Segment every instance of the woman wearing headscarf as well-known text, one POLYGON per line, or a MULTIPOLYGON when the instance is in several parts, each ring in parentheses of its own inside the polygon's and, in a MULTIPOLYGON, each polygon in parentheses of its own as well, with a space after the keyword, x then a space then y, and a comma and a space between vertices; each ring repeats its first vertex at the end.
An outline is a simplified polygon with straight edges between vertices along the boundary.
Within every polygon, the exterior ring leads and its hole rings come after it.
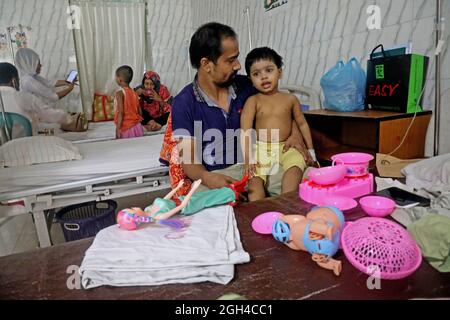
MULTIPOLYGON (((19 90, 19 76, 16 67, 9 63, 0 63, 0 93, 4 106, 6 112, 11 112, 20 114, 26 117, 31 123, 33 134, 36 135, 39 129, 39 122, 54 123, 58 123, 62 126, 67 126, 71 124, 74 119, 62 110, 55 109, 48 106, 38 98, 36 96, 19 90)), ((23 128, 19 128, 18 130, 13 129, 12 138, 18 138, 24 136, 23 128)))
POLYGON ((156 72, 151 71, 147 71, 144 75, 141 86, 135 89, 140 98, 142 113, 144 119, 141 124, 149 131, 159 131, 165 124, 166 126, 171 110, 171 104, 173 99, 167 87, 161 84, 160 77, 156 72))
POLYGON ((15 62, 20 74, 21 88, 22 91, 27 92, 36 96, 48 105, 54 106, 55 102, 69 94, 74 89, 74 84, 66 82, 65 80, 58 80, 54 81, 46 79, 39 75, 42 67, 39 55, 31 49, 27 48, 20 48, 17 52, 15 58, 15 62), (57 87, 61 87, 63 86, 67 87, 59 91, 54 90, 57 87))

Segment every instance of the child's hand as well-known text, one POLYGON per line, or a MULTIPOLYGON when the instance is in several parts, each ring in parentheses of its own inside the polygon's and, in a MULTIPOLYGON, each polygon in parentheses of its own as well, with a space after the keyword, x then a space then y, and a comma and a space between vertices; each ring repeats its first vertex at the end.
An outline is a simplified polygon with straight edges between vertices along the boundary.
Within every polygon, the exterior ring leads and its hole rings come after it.
POLYGON ((244 166, 244 176, 247 175, 251 178, 252 177, 256 174, 256 165, 254 164, 247 164, 245 165, 244 166))
POLYGON ((150 120, 148 123, 148 125, 151 131, 158 131, 163 127, 160 124, 153 120, 150 120))
POLYGON ((116 129, 116 139, 119 139, 120 137, 120 129, 116 129))
POLYGON ((139 88, 135 90, 137 91, 135 91, 137 95, 143 95, 145 91, 141 88, 139 86, 139 88))

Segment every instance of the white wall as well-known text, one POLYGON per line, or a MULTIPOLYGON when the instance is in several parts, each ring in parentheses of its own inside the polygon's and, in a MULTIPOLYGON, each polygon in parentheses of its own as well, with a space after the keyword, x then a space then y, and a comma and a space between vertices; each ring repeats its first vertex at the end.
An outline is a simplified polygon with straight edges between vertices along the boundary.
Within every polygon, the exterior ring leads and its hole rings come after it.
MULTIPOLYGON (((363 61, 363 66, 365 70, 368 55, 375 46, 382 42, 387 47, 413 41, 413 52, 431 57, 434 51, 434 35, 435 1, 415 0, 290 0, 284 9, 279 7, 279 13, 264 13, 263 0, 192 0, 194 28, 206 22, 215 21, 225 23, 233 27, 240 36, 241 62, 248 52, 248 31, 243 11, 246 6, 250 7, 253 47, 262 46, 271 46, 285 58, 284 78, 281 83, 293 83, 313 87, 320 92, 320 77, 340 59, 348 59, 354 56, 363 61), (369 31, 366 24, 368 16, 366 9, 369 4, 379 5, 382 12, 382 29, 369 31)), ((441 153, 450 153, 450 92, 448 91, 443 95, 441 125, 441 153)), ((443 91, 450 88, 450 53, 448 49, 450 16, 450 0, 443 0, 445 14, 447 18, 447 44, 444 51, 443 74, 443 91)), ((434 110, 434 91, 435 81, 433 63, 429 75, 429 80, 424 97, 424 108, 434 110)), ((433 133, 434 127, 430 126, 427 142, 426 154, 431 157, 433 149, 433 133)))
MULTIPOLYGON (((286 8, 269 14, 264 12, 263 0, 146 0, 148 5, 148 28, 151 50, 150 68, 160 73, 162 80, 175 95, 191 80, 188 74, 188 41, 197 27, 206 22, 217 21, 231 25, 239 35, 242 63, 248 51, 248 30, 244 10, 247 5, 250 9, 253 47, 265 45, 273 47, 283 55, 286 64, 283 82, 311 86, 320 92, 320 77, 340 59, 346 59, 355 56, 363 61, 363 68, 366 68, 367 54, 380 42, 387 47, 412 41, 414 52, 432 57, 434 42, 434 31, 435 1, 423 0, 290 0, 286 8), (378 4, 382 12, 382 30, 368 31, 366 24, 367 16, 366 9, 369 4, 378 4)), ((75 54, 72 35, 66 26, 68 0, 0 0, 0 33, 4 32, 6 26, 19 24, 30 25, 33 29, 29 34, 29 47, 35 49, 41 56, 44 64, 43 75, 50 78, 64 78, 68 70, 77 66, 68 59, 75 54)), ((441 153, 450 153, 450 51, 447 46, 450 39, 450 0, 442 0, 447 24, 446 38, 447 43, 443 52, 442 79, 441 153)), ((424 103, 426 109, 434 109, 434 63, 430 70, 424 103)), ((80 106, 78 86, 73 93, 61 101, 70 110, 76 111, 80 106)), ((432 155, 434 126, 431 124, 427 140, 427 155, 432 155)), ((9 50, 0 52, 0 60, 10 60, 9 50)))
MULTIPOLYGON (((70 57, 74 57, 75 53, 72 33, 66 26, 67 17, 66 10, 68 4, 68 0, 0 0, 0 33, 6 33, 7 26, 16 26, 19 24, 32 27, 31 31, 25 31, 28 39, 28 47, 36 51, 39 55, 43 66, 42 71, 42 76, 51 79, 65 79, 71 69, 76 69, 76 63, 68 61, 70 57)), ((76 86, 74 90, 66 97, 59 102, 59 105, 69 111, 81 111, 81 102, 79 96, 79 87, 76 86)), ((0 51, 0 61, 12 62, 12 57, 9 49, 0 51)))
POLYGON ((192 26, 191 5, 190 1, 182 0, 147 0, 148 8, 148 28, 152 57, 150 67, 160 74, 162 83, 169 87, 172 94, 178 93, 186 84, 190 82, 189 73, 188 46, 193 31, 192 26))

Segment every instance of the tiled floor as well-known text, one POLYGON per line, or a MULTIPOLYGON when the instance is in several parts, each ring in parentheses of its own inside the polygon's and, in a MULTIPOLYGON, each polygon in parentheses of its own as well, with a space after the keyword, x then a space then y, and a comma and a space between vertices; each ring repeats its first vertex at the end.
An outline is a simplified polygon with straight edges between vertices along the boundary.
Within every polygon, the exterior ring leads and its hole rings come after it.
MULTIPOLYGON (((31 215, 22 215, 11 218, 0 219, 0 256, 2 256, 29 251, 38 248, 38 240, 31 215)), ((144 208, 152 202, 154 198, 163 196, 169 192, 169 190, 163 190, 151 194, 141 195, 119 199, 116 200, 118 204, 119 209, 130 207, 140 207, 144 208)), ((65 242, 62 230, 58 223, 53 223, 51 230, 51 239, 54 244, 59 244, 65 242)))

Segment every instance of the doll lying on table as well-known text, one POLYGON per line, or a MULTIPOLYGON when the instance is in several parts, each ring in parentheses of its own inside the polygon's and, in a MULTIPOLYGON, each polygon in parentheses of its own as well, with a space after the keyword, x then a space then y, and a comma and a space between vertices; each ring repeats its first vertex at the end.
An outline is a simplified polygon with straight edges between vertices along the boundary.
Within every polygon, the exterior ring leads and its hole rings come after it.
POLYGON ((300 251, 300 250, 309 252, 312 256, 312 260, 322 267, 333 271, 336 276, 340 275, 342 269, 342 265, 341 261, 335 260, 331 257, 339 250, 340 244, 340 238, 345 224, 345 220, 341 211, 333 207, 316 207, 305 216, 299 215, 281 215, 273 225, 273 229, 272 233, 275 239, 285 244, 291 249, 300 251))
POLYGON ((180 197, 174 201, 172 198, 176 193, 184 184, 184 180, 181 180, 176 188, 174 189, 163 198, 156 198, 152 204, 143 210, 139 208, 124 209, 119 212, 117 218, 117 222, 122 229, 129 230, 136 230, 141 223, 150 223, 165 220, 178 213, 186 216, 194 214, 206 208, 228 204, 232 206, 236 205, 240 193, 244 191, 249 178, 246 174, 242 180, 232 184, 227 187, 194 193, 201 184, 201 180, 196 180, 193 184, 188 194, 184 197, 180 197))

